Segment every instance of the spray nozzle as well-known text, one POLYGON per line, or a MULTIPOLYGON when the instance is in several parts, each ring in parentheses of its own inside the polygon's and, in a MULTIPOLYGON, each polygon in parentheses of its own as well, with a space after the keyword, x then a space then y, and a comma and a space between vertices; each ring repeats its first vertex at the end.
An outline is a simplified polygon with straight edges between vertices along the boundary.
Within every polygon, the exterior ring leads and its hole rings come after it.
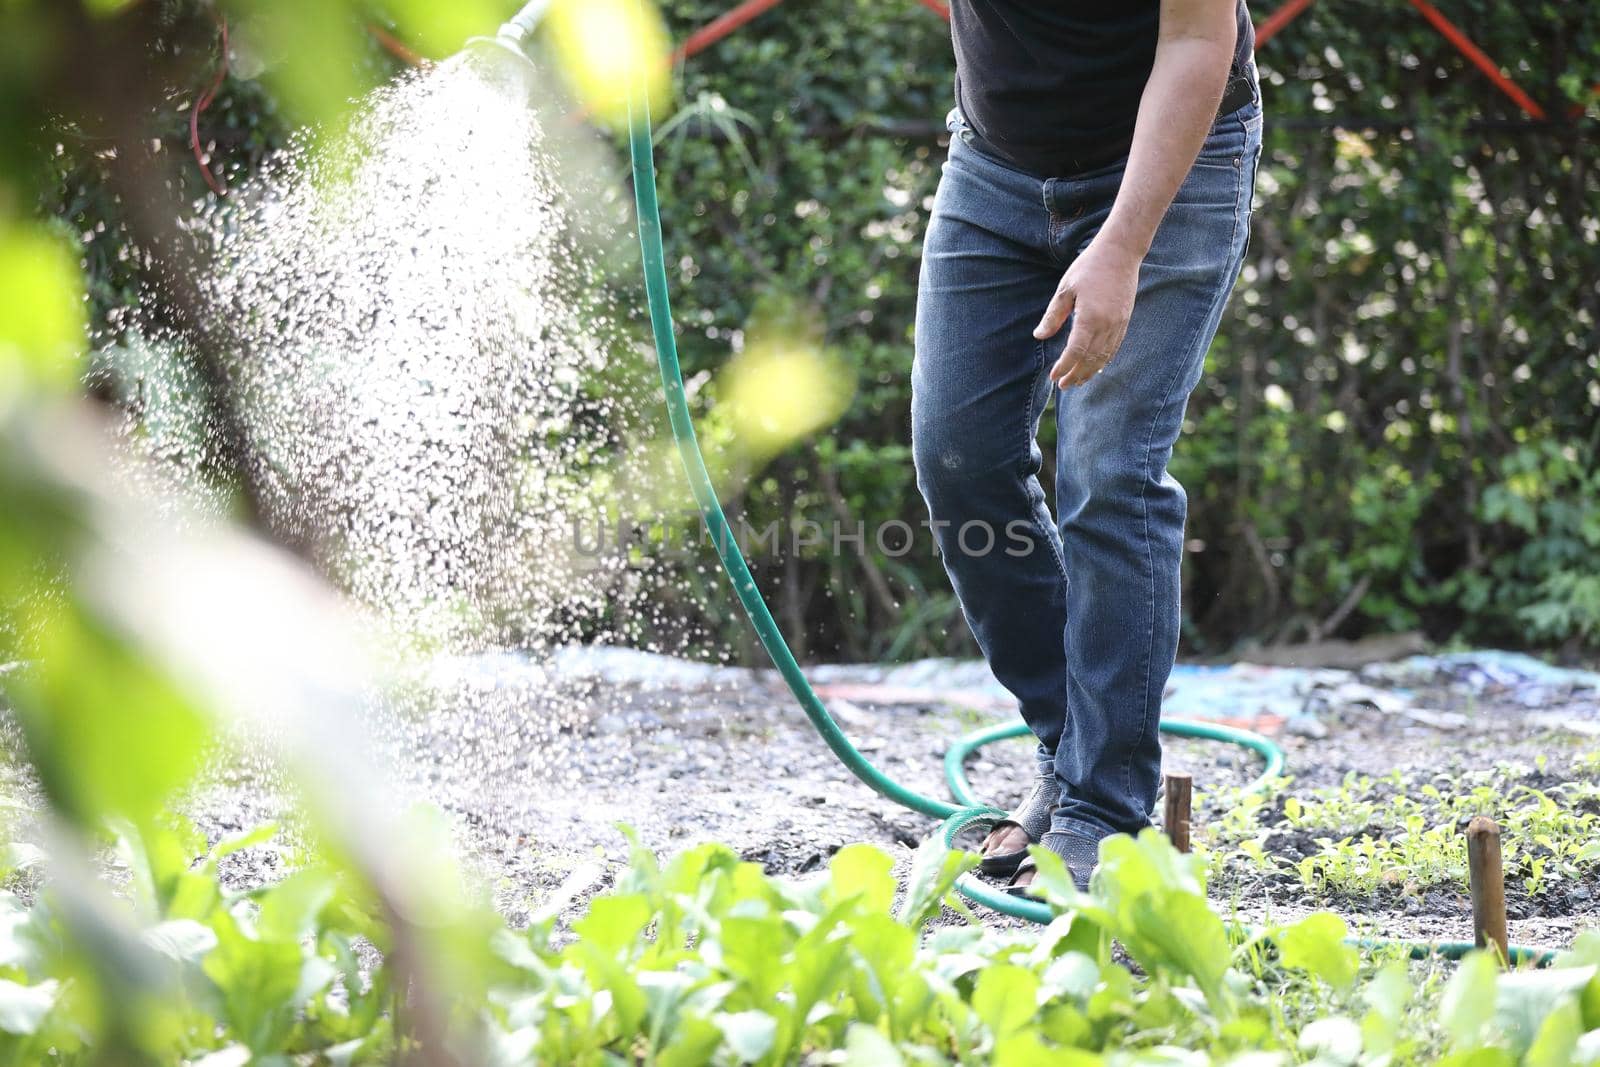
POLYGON ((550 8, 552 0, 531 0, 500 28, 496 36, 520 49, 531 36, 550 8))
POLYGON ((553 0, 532 0, 501 26, 494 36, 477 37, 468 41, 464 55, 473 57, 474 64, 485 77, 508 88, 513 88, 531 94, 536 80, 533 64, 526 51, 527 44, 550 7, 553 0))

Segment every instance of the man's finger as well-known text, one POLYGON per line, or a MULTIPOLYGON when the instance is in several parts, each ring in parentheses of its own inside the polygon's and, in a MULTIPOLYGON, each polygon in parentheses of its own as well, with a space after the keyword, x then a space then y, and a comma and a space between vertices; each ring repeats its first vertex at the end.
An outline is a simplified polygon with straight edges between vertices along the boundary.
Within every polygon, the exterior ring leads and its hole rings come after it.
POLYGON ((1111 349, 1107 348, 1104 342, 1095 342, 1095 347, 1084 354, 1068 376, 1067 386, 1082 385, 1092 380, 1109 362, 1113 354, 1111 349))
POLYGON ((1103 355, 1097 354, 1081 360, 1065 384, 1069 387, 1085 384, 1093 379, 1098 374, 1105 364, 1105 359, 1103 355))
POLYGON ((1069 384, 1074 385, 1084 384, 1100 373, 1116 356, 1126 331, 1125 327, 1117 328, 1103 328, 1096 333, 1084 358, 1080 360, 1069 384))
POLYGON ((1064 386, 1069 376, 1076 366, 1075 359, 1071 358, 1065 350, 1049 372, 1049 377, 1053 385, 1059 388, 1064 386))
POLYGON ((1055 335, 1073 312, 1075 304, 1075 292, 1064 286, 1057 290, 1049 303, 1043 316, 1033 333, 1036 339, 1043 340, 1055 335))
POLYGON ((1060 357, 1050 372, 1051 379, 1059 386, 1077 383, 1073 378, 1084 368, 1084 364, 1092 361, 1092 356, 1096 351, 1094 339, 1097 331, 1080 316, 1075 319, 1065 347, 1060 357))

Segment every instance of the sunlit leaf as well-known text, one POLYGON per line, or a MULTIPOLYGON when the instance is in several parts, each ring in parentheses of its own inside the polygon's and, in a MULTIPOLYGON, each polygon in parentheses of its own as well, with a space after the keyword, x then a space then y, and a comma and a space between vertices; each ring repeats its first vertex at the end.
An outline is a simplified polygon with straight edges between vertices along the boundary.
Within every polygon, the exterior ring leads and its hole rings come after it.
POLYGON ((387 9, 394 19, 401 37, 420 53, 435 58, 442 58, 456 52, 470 37, 492 34, 503 20, 511 14, 510 6, 502 0, 452 0, 448 3, 440 3, 435 0, 388 0, 387 9))
POLYGON ((1497 996, 1496 981, 1498 965, 1492 952, 1478 951, 1465 956, 1445 989, 1440 1004, 1440 1020, 1457 1044, 1464 1048, 1473 1048, 1482 1043, 1484 1031, 1493 1019, 1497 996))
POLYGON ((772 1049, 777 1033, 777 1021, 767 1012, 751 1010, 734 1013, 717 1013, 712 1020, 721 1032, 729 1050, 742 1062, 754 1062, 765 1056, 772 1049))
POLYGON ((844 1059, 840 1062, 847 1067, 899 1067, 906 1062, 891 1040, 875 1028, 858 1023, 850 1026, 846 1034, 844 1059))
MULTIPOLYGON (((1034 1032, 1024 1030, 1010 1035, 996 1042, 992 1062, 995 1067, 1096 1067, 1104 1062, 1101 1056, 1082 1050, 1046 1046, 1034 1032)), ((1151 1067, 1160 1062, 1154 1054, 1139 1061, 1146 1067, 1151 1067)))
POLYGON ((1283 963, 1287 966, 1307 971, 1321 978, 1337 990, 1345 990, 1355 980, 1358 964, 1355 948, 1343 943, 1348 931, 1345 922, 1333 913, 1319 912, 1307 916, 1282 932, 1280 943, 1283 963))
POLYGON ((260 938, 282 941, 298 941, 313 930, 318 913, 332 899, 335 888, 332 877, 325 870, 305 869, 292 874, 271 888, 262 898, 257 927, 260 938))
POLYGON ((8 407, 24 384, 59 390, 70 389, 80 374, 80 357, 85 347, 86 325, 83 282, 72 247, 41 225, 0 223, 0 335, 0 413, 8 407))
POLYGON ((759 917, 732 917, 724 921, 721 928, 724 965, 728 973, 743 980, 759 1001, 777 995, 784 978, 782 969, 774 965, 774 960, 781 960, 793 943, 793 933, 780 915, 766 915, 759 917))
POLYGON ((896 884, 892 873, 893 861, 882 849, 866 844, 853 844, 841 849, 830 862, 830 899, 836 902, 858 897, 863 911, 874 913, 887 912, 893 901, 896 884))
POLYGON ((0 891, 0 968, 16 968, 24 970, 37 963, 40 956, 37 933, 32 927, 32 917, 28 910, 16 896, 10 892, 0 891))
POLYGON ((1362 1053, 1363 1037, 1359 1026, 1348 1018, 1336 1016, 1311 1021, 1300 1034, 1299 1049, 1313 1057, 1314 1062, 1332 1067, 1342 1067, 1356 1063, 1362 1053))
POLYGON ((194 775, 209 734, 207 718, 183 687, 123 636, 70 601, 43 609, 32 624, 33 635, 27 646, 34 664, 7 685, 20 716, 31 754, 47 792, 65 810, 86 821, 120 814, 138 825, 159 812, 170 794, 194 775))
POLYGON ((965 850, 954 850, 945 846, 939 834, 927 836, 915 854, 898 915, 899 920, 916 929, 939 912, 943 898, 948 895, 959 876, 977 865, 977 855, 965 850))
POLYGON ((1148 828, 1135 839, 1119 834, 1100 842, 1100 863, 1090 883, 1099 904, 1083 909, 1148 969, 1168 971, 1192 978, 1204 992, 1214 1011, 1222 1015, 1229 1010, 1221 983, 1231 953, 1223 922, 1206 901, 1202 862, 1193 855, 1179 853, 1159 831, 1148 828))
MULTIPOLYGON (((1585 967, 1551 969, 1502 975, 1498 980, 1495 1016, 1496 1028, 1514 1051, 1521 1053, 1544 1035, 1545 1026, 1551 1015, 1567 1006, 1578 1013, 1579 998, 1600 973, 1600 967, 1592 965, 1585 967)), ((1546 1041, 1559 1045, 1563 1024, 1558 1023, 1546 1041)), ((1571 1023, 1581 1033, 1581 1012, 1571 1023)), ((1575 1044, 1577 1035, 1573 1034, 1571 1043, 1575 1044)))
POLYGON ((200 959, 217 944, 217 935, 207 926, 192 919, 178 919, 159 924, 145 931, 142 936, 145 943, 166 957, 181 962, 192 962, 200 959))
POLYGON ((800 341, 788 343, 773 341, 754 346, 730 363, 719 386, 720 401, 730 408, 735 441, 742 448, 766 457, 834 422, 845 411, 854 392, 850 371, 815 347, 800 341))
POLYGON ((1382 968, 1363 991, 1363 998, 1369 1009, 1362 1022, 1364 1042, 1368 1050, 1375 1053, 1382 1053, 1393 1047, 1404 1017, 1404 1010, 1412 994, 1412 985, 1407 968, 1402 963, 1392 963, 1382 968))
POLYGON ((591 903, 588 914, 573 924, 573 930, 597 948, 606 951, 614 951, 632 943, 652 918, 648 900, 640 895, 613 896, 599 897, 591 903))
POLYGON ((667 59, 671 44, 664 25, 653 4, 642 4, 635 0, 555 0, 547 16, 548 33, 562 70, 576 94, 599 118, 618 124, 626 119, 629 94, 641 83, 648 87, 654 109, 663 110, 669 95, 670 83, 667 59))
POLYGON ((1523 1062, 1529 1067, 1564 1067, 1575 1062, 1585 1062, 1576 1058, 1578 1046, 1584 1035, 1584 1019, 1576 1002, 1568 998, 1545 1015, 1528 1049, 1523 1062))
POLYGON ((36 985, 28 986, 0 978, 0 1031, 16 1035, 26 1035, 34 1033, 55 1004, 60 986, 55 980, 47 980, 36 985))
POLYGON ((236 1034, 255 1051, 273 1050, 288 1028, 296 991, 300 986, 304 953, 295 942, 263 941, 250 937, 232 920, 223 913, 213 925, 219 943, 203 958, 202 969, 222 993, 223 1015, 236 1034))
POLYGON ((294 122, 316 125, 333 123, 347 114, 354 100, 373 86, 375 80, 360 61, 367 47, 362 22, 348 5, 321 0, 230 0, 226 8, 234 16, 232 36, 235 49, 250 54, 287 114, 294 122))
POLYGON ((701 1067, 712 1060, 713 1055, 723 1041, 723 1032, 711 1021, 691 1015, 680 1016, 679 1025, 664 1049, 653 1059, 657 1067, 701 1067))
POLYGON ((1032 1020, 1037 1010, 1036 998, 1040 980, 1031 971, 1014 965, 993 965, 980 972, 972 998, 973 1009, 995 1035, 997 1039, 1011 1035, 1032 1020))

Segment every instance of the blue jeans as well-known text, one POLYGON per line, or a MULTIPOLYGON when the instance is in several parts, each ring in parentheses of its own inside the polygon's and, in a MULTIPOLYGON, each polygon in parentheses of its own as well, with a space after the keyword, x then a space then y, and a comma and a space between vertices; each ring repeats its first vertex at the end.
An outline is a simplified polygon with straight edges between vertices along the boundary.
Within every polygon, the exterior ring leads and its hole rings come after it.
POLYGON ((1120 350, 1101 375, 1083 386, 1056 392, 1046 376, 1068 333, 1040 343, 1031 335, 1065 269, 1100 230, 1121 184, 1124 163, 1069 178, 1037 178, 985 154, 956 111, 951 116, 952 141, 925 238, 915 328, 912 424, 917 477, 944 564, 978 645, 1038 740, 1039 761, 1053 768, 1062 791, 1053 828, 1097 837, 1148 827, 1160 776, 1159 708, 1178 645, 1186 495, 1166 466, 1245 251, 1263 120, 1258 102, 1218 118, 1143 261, 1133 315, 1120 350), (1036 430, 1053 391, 1057 426, 1056 517, 1046 507, 1036 430))

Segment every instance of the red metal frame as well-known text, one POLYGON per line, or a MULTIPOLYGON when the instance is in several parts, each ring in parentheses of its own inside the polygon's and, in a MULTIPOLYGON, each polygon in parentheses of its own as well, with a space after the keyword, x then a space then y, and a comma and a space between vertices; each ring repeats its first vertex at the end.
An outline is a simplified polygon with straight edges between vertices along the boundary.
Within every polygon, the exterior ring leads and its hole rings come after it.
MULTIPOLYGON (((1534 120, 1547 121, 1547 112, 1505 73, 1429 0, 1407 0, 1410 4, 1501 91, 1534 120)), ((689 35, 670 55, 671 63, 680 62, 716 44, 741 27, 781 4, 784 0, 744 0, 689 35)), ((1287 0, 1260 23, 1256 30, 1256 49, 1260 49, 1307 9, 1314 0, 1287 0)), ((407 62, 417 64, 424 61, 379 26, 369 25, 369 30, 389 50, 407 62)), ((943 0, 917 0, 921 5, 948 20, 950 16, 949 5, 943 0)), ((1585 105, 1581 103, 1570 109, 1572 118, 1582 114, 1585 105)), ((194 114, 192 123, 197 126, 198 114, 194 114)), ((1594 90, 1600 95, 1600 84, 1594 90)))
POLYGON ((1534 119, 1542 121, 1546 119, 1546 112, 1514 82, 1501 71, 1498 66, 1457 27, 1427 0, 1410 0, 1411 4, 1448 40, 1471 62, 1476 66, 1506 95, 1519 105, 1524 112, 1534 119))
MULTIPOLYGON (((1410 4, 1499 89, 1534 120, 1545 121, 1547 113, 1436 7, 1428 0, 1409 0, 1410 4)), ((778 5, 784 0, 744 0, 688 37, 672 54, 672 62, 678 62, 711 46, 763 13, 778 5)), ((1310 6, 1313 0, 1287 0, 1256 28, 1256 49, 1262 47, 1310 6)), ((948 5, 941 0, 918 0, 921 5, 948 20, 950 16, 948 5)))
POLYGON ((1305 10, 1313 0, 1291 0, 1274 11, 1256 28, 1255 46, 1258 50, 1305 10))

